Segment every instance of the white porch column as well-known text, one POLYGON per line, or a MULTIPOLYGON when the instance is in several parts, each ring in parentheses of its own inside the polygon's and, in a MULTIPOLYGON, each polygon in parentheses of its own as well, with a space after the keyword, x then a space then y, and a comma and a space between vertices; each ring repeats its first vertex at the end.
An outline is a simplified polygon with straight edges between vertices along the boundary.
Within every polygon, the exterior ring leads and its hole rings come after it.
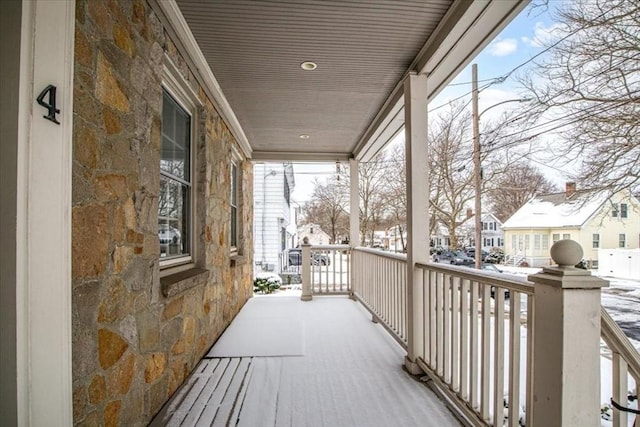
POLYGON ((1 341, 0 424, 23 426, 73 426, 72 347, 72 276, 71 272, 72 220, 72 163, 75 1, 54 2, 41 0, 25 2, 3 2, 0 20, 1 46, 0 84, 2 96, 0 105, 2 144, 2 203, 0 228, 3 236, 2 253, 11 264, 4 260, 0 264, 2 280, 0 298, 1 341), (48 104, 45 108, 37 100, 40 94, 42 102, 48 104))
MULTIPOLYGON (((360 223, 359 218, 359 162, 355 159, 350 159, 349 163, 350 167, 350 238, 349 242, 352 249, 360 245, 359 227, 360 223)), ((351 289, 351 296, 353 296, 358 284, 357 282, 358 278, 353 264, 354 256, 352 250, 351 255, 350 277, 351 289)))
POLYGON ((301 270, 302 288, 301 301, 308 301, 312 300, 311 277, 311 250, 310 252, 311 245, 304 243, 301 246, 301 270))
POLYGON ((353 248, 359 246, 360 242, 359 229, 359 169, 358 170, 359 162, 355 159, 350 159, 349 163, 350 165, 350 246, 353 248))
POLYGON ((600 289, 609 285, 607 281, 591 276, 591 272, 573 267, 582 258, 583 252, 579 244, 571 240, 561 240, 551 247, 551 256, 557 266, 544 268, 543 272, 528 276, 529 280, 535 283, 535 298, 533 372, 533 426, 600 426, 600 327, 601 323, 600 302, 600 289))
POLYGON ((416 363, 416 358, 423 355, 424 344, 423 333, 424 328, 423 319, 423 277, 415 267, 415 263, 424 263, 428 261, 429 248, 428 187, 427 124, 427 76, 413 73, 405 79, 404 89, 405 135, 407 195, 407 235, 408 331, 408 353, 405 364, 410 373, 417 374, 421 372, 416 363))

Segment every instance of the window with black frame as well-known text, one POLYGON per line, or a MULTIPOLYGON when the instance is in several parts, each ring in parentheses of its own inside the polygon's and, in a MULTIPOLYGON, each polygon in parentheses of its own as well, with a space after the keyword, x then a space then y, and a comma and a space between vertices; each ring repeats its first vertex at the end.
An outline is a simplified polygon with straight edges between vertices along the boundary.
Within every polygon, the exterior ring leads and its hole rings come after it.
POLYGON ((163 90, 162 129, 162 135, 160 169, 160 186, 158 220, 158 233, 160 244, 160 258, 188 258, 190 254, 190 205, 192 184, 191 175, 191 116, 174 99, 169 93, 163 90))

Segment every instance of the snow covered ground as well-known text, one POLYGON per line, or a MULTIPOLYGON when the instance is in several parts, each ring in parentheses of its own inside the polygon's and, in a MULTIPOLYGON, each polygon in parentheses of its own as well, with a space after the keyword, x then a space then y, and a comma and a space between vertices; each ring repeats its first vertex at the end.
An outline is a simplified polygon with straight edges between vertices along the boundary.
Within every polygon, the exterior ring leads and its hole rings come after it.
MULTIPOLYGON (((640 351, 640 280, 633 280, 608 277, 601 277, 609 282, 609 287, 602 289, 602 304, 629 338, 634 347, 640 351)), ((610 353, 603 342, 602 348, 601 367, 601 401, 603 406, 608 404, 612 393, 612 366, 610 353)), ((528 268, 499 265, 497 267, 505 273, 520 276, 525 276, 539 272, 541 268, 528 268)), ((275 295, 282 296, 295 296, 301 293, 298 285, 288 289, 279 290, 275 295)), ((628 377, 629 391, 634 390, 635 386, 632 378, 628 377)), ((603 419, 602 426, 607 427, 613 425, 609 420, 603 419)), ((630 416, 628 425, 633 426, 634 417, 630 416)), ((637 408, 637 400, 630 405, 631 408, 637 408)), ((592 271, 592 275, 597 275, 597 271, 592 271)), ((522 337, 526 339, 526 329, 522 337)))

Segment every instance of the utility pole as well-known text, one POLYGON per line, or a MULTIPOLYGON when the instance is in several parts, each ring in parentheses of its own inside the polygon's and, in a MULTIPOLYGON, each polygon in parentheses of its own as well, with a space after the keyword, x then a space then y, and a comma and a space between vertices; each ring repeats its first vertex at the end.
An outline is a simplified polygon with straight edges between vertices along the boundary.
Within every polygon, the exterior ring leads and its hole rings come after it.
POLYGON ((475 268, 480 269, 482 264, 481 219, 481 175, 480 148, 479 125, 478 96, 478 81, 477 64, 472 64, 472 93, 473 147, 474 177, 475 201, 475 211, 474 215, 475 221, 475 233, 474 237, 475 243, 475 268))

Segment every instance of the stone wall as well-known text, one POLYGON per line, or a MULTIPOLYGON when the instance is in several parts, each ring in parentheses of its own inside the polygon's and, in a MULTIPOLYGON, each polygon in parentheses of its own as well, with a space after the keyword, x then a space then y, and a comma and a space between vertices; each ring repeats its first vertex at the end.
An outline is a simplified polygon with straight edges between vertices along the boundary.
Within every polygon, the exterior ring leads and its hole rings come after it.
POLYGON ((73 165, 73 261, 73 362, 74 420, 75 425, 145 426, 186 377, 251 295, 252 201, 252 169, 249 161, 242 161, 241 240, 245 258, 231 259, 229 243, 230 203, 230 161, 235 140, 207 97, 155 14, 144 0, 77 0, 75 46, 73 165), (201 273, 186 287, 162 288, 157 230, 162 96, 162 70, 165 55, 169 56, 200 98, 203 106, 198 113, 195 174, 197 219, 195 225, 197 238, 196 265, 201 273))

